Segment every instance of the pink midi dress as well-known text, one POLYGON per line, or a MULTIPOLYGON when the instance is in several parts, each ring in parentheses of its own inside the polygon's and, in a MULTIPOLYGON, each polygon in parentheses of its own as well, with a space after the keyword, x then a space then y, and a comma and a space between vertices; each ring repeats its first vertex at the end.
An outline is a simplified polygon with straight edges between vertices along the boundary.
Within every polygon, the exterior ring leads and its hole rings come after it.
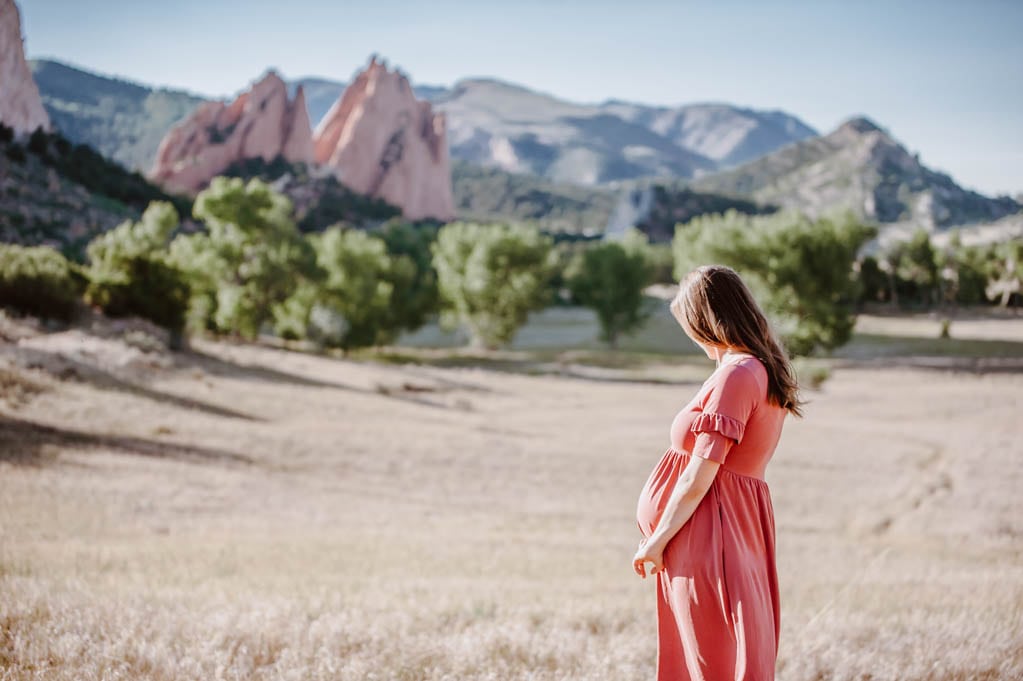
POLYGON ((665 546, 663 570, 657 574, 658 681, 768 681, 774 678, 780 619, 775 553, 775 528, 772 503, 764 473, 779 441, 786 410, 767 402, 768 373, 760 360, 750 355, 727 355, 690 401, 676 415, 670 427, 670 444, 645 484, 638 501, 637 520, 642 534, 648 538, 656 527, 678 478, 693 455, 721 463, 711 486, 688 521, 665 546))

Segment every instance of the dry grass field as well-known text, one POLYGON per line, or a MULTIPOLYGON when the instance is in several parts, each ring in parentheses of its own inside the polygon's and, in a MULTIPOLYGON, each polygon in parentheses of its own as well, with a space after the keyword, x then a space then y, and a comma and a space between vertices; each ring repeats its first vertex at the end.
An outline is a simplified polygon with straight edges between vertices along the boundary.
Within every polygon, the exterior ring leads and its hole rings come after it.
MULTIPOLYGON (((655 657, 654 584, 631 573, 637 494, 667 444, 669 423, 713 366, 686 356, 632 368, 535 365, 511 352, 492 362, 409 362, 397 364, 325 357, 265 347, 199 342, 187 354, 140 349, 139 343, 69 331, 45 334, 19 328, 0 344, 0 679, 360 679, 650 679, 655 657)), ((783 627, 778 675, 783 681, 844 680, 1020 679, 1023 668, 1023 373, 941 370, 844 361, 811 400, 804 420, 790 420, 768 475, 777 515, 783 627)), ((995 336, 1008 343, 1022 341, 1021 322, 1007 321, 995 336)))

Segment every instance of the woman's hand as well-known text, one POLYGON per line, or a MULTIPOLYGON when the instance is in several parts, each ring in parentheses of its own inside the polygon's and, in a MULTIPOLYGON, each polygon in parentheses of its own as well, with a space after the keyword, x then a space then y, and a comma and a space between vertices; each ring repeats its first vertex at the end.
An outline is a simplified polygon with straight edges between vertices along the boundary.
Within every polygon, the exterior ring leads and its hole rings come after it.
POLYGON ((663 546, 658 542, 650 542, 645 539, 642 539, 633 560, 633 567, 635 572, 640 576, 645 579, 646 575, 646 563, 649 562, 653 564, 650 571, 651 576, 658 573, 663 569, 663 546))

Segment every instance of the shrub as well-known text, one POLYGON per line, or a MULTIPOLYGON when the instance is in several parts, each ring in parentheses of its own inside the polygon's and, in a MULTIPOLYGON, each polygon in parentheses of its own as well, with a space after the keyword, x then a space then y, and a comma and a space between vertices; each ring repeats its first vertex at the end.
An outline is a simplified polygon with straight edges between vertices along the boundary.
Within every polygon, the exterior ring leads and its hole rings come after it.
POLYGON ((10 143, 5 150, 5 154, 10 161, 20 164, 24 164, 27 159, 27 156, 24 148, 20 145, 16 143, 10 143))
POLYGON ((81 276, 64 256, 51 247, 25 247, 0 243, 0 304, 26 314, 66 321, 70 321, 77 313, 82 281, 81 276))
POLYGON ((190 290, 184 273, 169 261, 168 243, 171 234, 178 226, 178 215, 172 205, 164 202, 154 202, 147 209, 139 222, 128 221, 94 239, 87 248, 89 263, 87 271, 89 282, 85 295, 86 301, 101 308, 109 317, 138 316, 149 320, 175 333, 183 331, 190 290))

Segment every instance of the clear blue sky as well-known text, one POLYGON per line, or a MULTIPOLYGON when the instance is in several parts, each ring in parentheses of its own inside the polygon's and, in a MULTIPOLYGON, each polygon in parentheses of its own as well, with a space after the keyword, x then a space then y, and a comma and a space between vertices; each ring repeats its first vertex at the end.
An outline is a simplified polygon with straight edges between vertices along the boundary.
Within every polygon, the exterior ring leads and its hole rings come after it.
POLYGON ((666 105, 712 101, 791 112, 824 133, 854 114, 871 116, 931 167, 950 173, 961 184, 989 194, 1023 192, 1023 0, 917 1, 750 0, 674 1, 534 0, 494 1, 306 0, 20 0, 28 56, 54 58, 105 74, 217 96, 234 94, 270 66, 291 78, 314 75, 347 81, 374 51, 407 72, 416 83, 446 85, 470 76, 492 76, 577 101, 596 102, 611 98, 666 105))

